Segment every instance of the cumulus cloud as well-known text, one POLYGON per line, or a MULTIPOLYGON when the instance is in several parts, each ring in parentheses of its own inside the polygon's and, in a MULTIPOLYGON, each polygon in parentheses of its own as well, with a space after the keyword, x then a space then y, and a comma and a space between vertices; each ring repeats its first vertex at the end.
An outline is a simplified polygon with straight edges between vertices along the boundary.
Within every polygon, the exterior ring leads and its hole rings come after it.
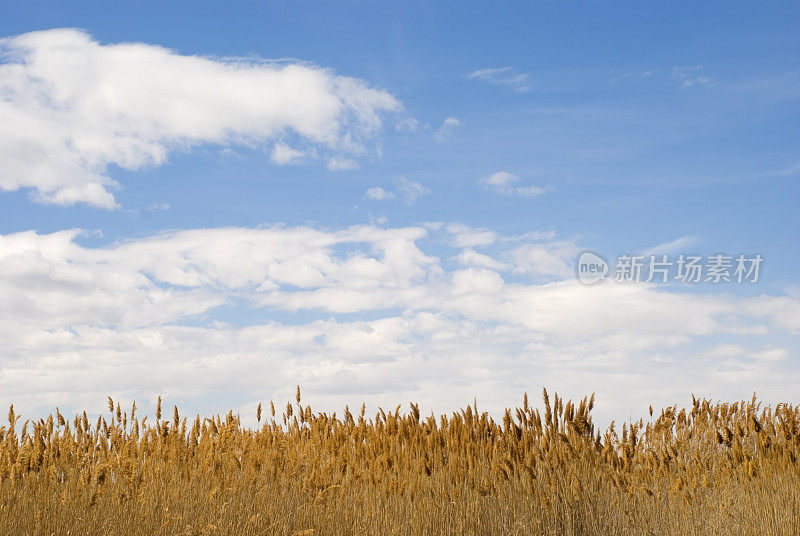
POLYGON ((255 146, 275 144, 271 159, 277 163, 292 163, 308 148, 318 150, 333 170, 354 167, 350 155, 362 154, 381 128, 383 115, 401 110, 401 104, 389 93, 371 87, 364 81, 334 74, 329 70, 308 64, 216 59, 184 55, 156 46, 140 43, 101 44, 80 30, 64 29, 29 33, 0 40, 0 190, 33 189, 36 201, 65 205, 84 203, 109 209, 117 206, 112 191, 119 186, 108 172, 112 164, 128 170, 164 164, 171 153, 203 144, 255 146), (294 147, 285 144, 285 138, 292 138, 294 147))
POLYGON ((526 93, 532 89, 529 80, 530 77, 528 73, 521 73, 509 66, 497 68, 488 68, 476 70, 468 74, 467 78, 473 80, 489 84, 506 87, 511 90, 520 93, 526 93))
POLYGON ((590 288, 562 275, 560 261, 576 247, 565 241, 508 242, 494 232, 458 226, 385 228, 358 226, 336 230, 278 226, 259 228, 216 228, 168 232, 98 247, 80 246, 81 231, 71 230, 42 235, 31 231, 0 236, 0 404, 13 402, 28 415, 63 402, 99 407, 105 397, 148 399, 160 393, 189 409, 202 406, 211 392, 222 400, 252 401, 288 398, 294 385, 303 385, 306 399, 319 408, 336 409, 362 401, 385 405, 423 399, 438 411, 471 401, 475 395, 485 409, 496 411, 546 384, 571 397, 597 390, 599 417, 627 417, 628 409, 683 401, 692 393, 720 398, 750 397, 753 385, 765 386, 760 395, 769 400, 787 399, 800 379, 797 345, 771 346, 777 338, 796 335, 800 300, 783 296, 749 297, 672 291, 668 287, 606 283, 590 288), (448 262, 454 245, 461 249, 456 267, 448 262), (704 353, 708 339, 725 341, 704 353), (239 311, 236 322, 229 311, 239 311))
POLYGON ((544 194, 552 190, 550 187, 541 187, 532 185, 526 186, 518 186, 519 177, 511 173, 504 171, 499 171, 479 180, 478 183, 485 188, 494 192, 506 195, 516 195, 526 197, 532 197, 544 194))

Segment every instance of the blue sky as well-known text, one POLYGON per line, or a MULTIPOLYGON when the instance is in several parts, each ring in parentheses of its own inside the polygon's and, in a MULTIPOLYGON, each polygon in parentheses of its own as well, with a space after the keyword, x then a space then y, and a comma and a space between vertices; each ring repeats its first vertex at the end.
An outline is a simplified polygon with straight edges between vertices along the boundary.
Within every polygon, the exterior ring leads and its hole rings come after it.
MULTIPOLYGON (((710 394, 735 397, 760 389, 766 397, 786 397, 800 372, 797 340, 800 285, 796 273, 800 154, 800 8, 792 3, 686 3, 666 5, 572 3, 381 2, 129 4, 109 9, 106 4, 32 2, 0 10, 0 37, 5 37, 0 82, 7 145, 0 144, 0 234, 6 236, 5 332, 10 349, 0 356, 0 385, 29 374, 78 374, 81 368, 106 362, 99 375, 68 396, 88 404, 97 403, 100 382, 142 372, 142 378, 119 387, 122 399, 164 392, 200 408, 213 391, 221 405, 248 407, 262 397, 279 397, 303 381, 320 405, 413 398, 442 407, 481 395, 498 408, 516 401, 496 394, 498 384, 512 380, 514 394, 550 381, 577 395, 607 386, 608 416, 646 400, 647 390, 613 401, 614 381, 647 382, 651 375, 677 375, 702 353, 710 394), (623 253, 763 255, 759 284, 577 287, 570 270, 580 250, 593 249, 611 260, 623 253), (256 375, 261 384, 231 377, 224 386, 179 381, 186 368, 224 366, 225 359, 247 361, 243 374, 278 368, 281 373, 256 375), (349 330, 381 333, 375 323, 394 326, 375 348, 350 333, 355 363, 322 342, 349 330), (459 344, 440 345, 460 331, 482 355, 456 379, 439 378, 459 357, 459 344), (182 328, 197 329, 194 338, 230 341, 197 358, 178 348, 182 328), (586 316, 587 325, 571 333, 574 320, 601 303, 632 311, 608 323, 586 316), (242 342, 246 329, 277 329, 288 342, 257 358, 265 333, 242 342), (422 370, 448 385, 446 393, 427 401, 422 370), (160 352, 170 373, 153 382, 143 374, 160 352), (139 43, 143 62, 115 53, 119 43, 139 43), (130 318, 127 311, 162 303, 159 317, 130 318), (316 91, 281 70, 288 67, 321 83, 316 91), (277 120, 271 103, 291 103, 296 115, 277 120), (230 246, 239 240, 275 253, 267 256, 230 246), (691 316, 705 310, 693 323, 665 327, 675 315, 691 316), (318 103, 329 99, 350 103, 333 114, 318 103), (236 64, 244 74, 233 84, 224 66, 236 64), (273 71, 285 75, 280 87, 260 77, 273 71), (199 103, 165 119, 161 111, 199 103), (74 60, 85 76, 58 66, 74 60), (303 250, 305 239, 327 244, 303 250), (23 335, 13 318, 27 318, 23 335), (418 306, 423 295, 439 299, 418 306)), ((15 397, 59 404, 59 389, 18 384, 15 397)), ((679 402, 696 386, 678 380, 654 395, 666 403, 679 402)))

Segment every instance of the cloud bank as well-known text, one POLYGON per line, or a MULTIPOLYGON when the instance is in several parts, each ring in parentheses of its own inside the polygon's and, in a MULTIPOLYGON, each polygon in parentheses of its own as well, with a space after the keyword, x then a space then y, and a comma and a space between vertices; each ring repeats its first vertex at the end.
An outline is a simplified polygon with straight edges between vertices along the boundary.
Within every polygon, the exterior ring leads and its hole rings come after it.
POLYGON ((763 386, 762 397, 774 400, 791 398, 798 380, 796 335, 800 328, 800 299, 783 296, 738 297, 716 294, 693 294, 645 284, 582 286, 568 272, 579 245, 544 234, 515 237, 456 224, 390 228, 358 226, 335 230, 306 227, 220 228, 175 231, 98 247, 82 247, 77 229, 43 235, 30 231, 0 236, 0 404, 14 403, 29 415, 68 400, 76 406, 98 407, 105 397, 146 400, 160 393, 189 406, 214 407, 209 398, 240 405, 243 413, 259 400, 290 398, 293 385, 303 385, 307 400, 322 408, 336 409, 363 401, 388 405, 423 399, 433 409, 447 409, 474 399, 491 411, 515 403, 522 391, 536 392, 543 384, 573 396, 597 390, 600 416, 626 418, 629 409, 686 400, 691 392, 713 397, 750 397, 753 384, 763 386))
POLYGON ((274 163, 287 164, 314 153, 332 169, 348 169, 358 165, 349 155, 364 154, 370 140, 380 131, 383 115, 400 111, 402 106, 393 96, 358 79, 336 75, 329 70, 308 64, 216 59, 184 55, 156 46, 140 43, 101 44, 79 29, 38 31, 0 40, 0 189, 8 191, 31 187, 38 202, 66 205, 82 203, 105 208, 118 206, 112 192, 119 186, 108 173, 111 165, 130 170, 164 164, 172 151, 186 150, 201 144, 237 145, 268 149, 274 163))

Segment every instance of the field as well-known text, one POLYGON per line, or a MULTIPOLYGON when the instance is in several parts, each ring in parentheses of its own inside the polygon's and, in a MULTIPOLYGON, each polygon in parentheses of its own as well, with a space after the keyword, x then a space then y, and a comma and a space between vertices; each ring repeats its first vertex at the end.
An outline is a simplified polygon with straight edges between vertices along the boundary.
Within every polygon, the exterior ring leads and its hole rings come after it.
POLYGON ((504 535, 800 535, 800 412, 795 405, 764 407, 755 400, 723 404, 694 398, 690 407, 649 411, 651 418, 598 431, 592 421, 593 396, 574 403, 544 393, 541 413, 525 400, 522 407, 506 411, 500 423, 470 406, 449 416, 424 416, 417 405, 370 416, 346 409, 342 415, 317 413, 302 404, 299 388, 295 402, 277 410, 271 404, 259 409, 256 429, 244 428, 234 413, 208 418, 181 416, 177 407, 163 416, 160 398, 154 418, 140 418, 136 406, 124 409, 108 399, 109 413, 90 423, 85 413, 67 419, 59 412, 37 422, 25 422, 10 408, 9 424, 0 428, 0 533, 5 536, 28 535, 504 535))

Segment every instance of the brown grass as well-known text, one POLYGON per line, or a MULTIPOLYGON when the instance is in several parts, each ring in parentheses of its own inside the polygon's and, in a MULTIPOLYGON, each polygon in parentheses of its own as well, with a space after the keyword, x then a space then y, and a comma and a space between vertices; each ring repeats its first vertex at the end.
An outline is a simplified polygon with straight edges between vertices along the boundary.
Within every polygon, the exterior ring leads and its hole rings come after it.
POLYGON ((414 403, 408 413, 380 411, 372 420, 346 410, 343 416, 316 413, 300 403, 300 393, 277 423, 273 404, 262 427, 247 430, 234 415, 186 420, 175 407, 171 420, 161 420, 160 398, 155 422, 124 411, 109 398, 109 414, 91 426, 85 412, 68 421, 60 414, 20 426, 12 407, 8 426, 0 427, 0 534, 4 535, 435 535, 541 535, 800 535, 800 414, 796 406, 761 407, 755 400, 720 404, 698 399, 687 409, 668 408, 636 423, 596 431, 590 415, 593 398, 575 404, 544 394, 544 414, 528 406, 506 411, 501 423, 470 407, 446 417, 423 417, 414 403))

